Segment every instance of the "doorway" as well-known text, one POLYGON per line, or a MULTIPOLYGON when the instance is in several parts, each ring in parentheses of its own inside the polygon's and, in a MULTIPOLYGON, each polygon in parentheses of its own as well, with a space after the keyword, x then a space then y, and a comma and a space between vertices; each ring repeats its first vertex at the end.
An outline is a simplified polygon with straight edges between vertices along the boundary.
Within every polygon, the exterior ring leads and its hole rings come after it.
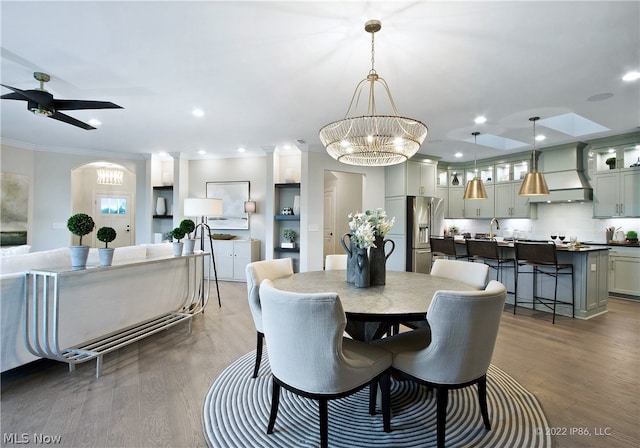
POLYGON ((112 227, 116 232, 116 239, 108 245, 113 248, 128 246, 133 245, 131 228, 132 226, 132 196, 128 193, 95 193, 94 202, 94 211, 93 215, 96 226, 96 230, 93 234, 94 247, 104 247, 104 243, 100 242, 97 238, 97 230, 103 227, 112 227))
POLYGON ((325 170, 324 181, 324 207, 323 252, 325 259, 327 254, 340 254, 344 253, 341 241, 343 235, 350 232, 349 225, 349 214, 363 211, 363 192, 364 174, 325 170))

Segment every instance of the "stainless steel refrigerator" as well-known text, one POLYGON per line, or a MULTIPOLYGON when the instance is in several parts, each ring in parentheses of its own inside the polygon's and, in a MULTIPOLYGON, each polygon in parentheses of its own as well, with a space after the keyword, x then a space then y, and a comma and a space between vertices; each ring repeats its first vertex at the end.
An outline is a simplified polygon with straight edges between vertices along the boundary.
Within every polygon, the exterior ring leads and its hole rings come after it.
POLYGON ((416 196, 407 196, 406 227, 407 244, 406 257, 406 270, 412 272, 429 273, 431 265, 431 259, 430 236, 442 236, 444 227, 444 200, 440 198, 416 196))

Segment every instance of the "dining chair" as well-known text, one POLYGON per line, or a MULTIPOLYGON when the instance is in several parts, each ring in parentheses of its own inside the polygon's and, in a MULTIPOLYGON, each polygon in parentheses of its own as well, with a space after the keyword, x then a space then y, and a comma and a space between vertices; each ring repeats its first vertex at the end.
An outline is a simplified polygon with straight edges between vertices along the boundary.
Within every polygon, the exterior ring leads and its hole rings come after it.
POLYGON ((293 274, 292 258, 281 258, 254 262, 247 264, 245 270, 247 283, 248 299, 249 304, 257 334, 256 357, 253 378, 257 377, 262 358, 264 335, 262 321, 262 311, 259 291, 261 280, 268 279, 273 280, 293 274))
POLYGON ((517 292, 514 296, 514 307, 513 311, 515 315, 518 303, 530 303, 535 311, 535 304, 539 303, 552 311, 552 324, 555 324, 556 311, 558 303, 571 306, 572 317, 575 317, 575 289, 573 264, 569 263, 559 263, 557 257, 557 249, 554 243, 525 243, 517 242, 514 244, 517 263, 516 270, 516 278, 521 274, 532 274, 533 278, 533 289, 531 301, 518 301, 517 292), (553 299, 539 296, 537 291, 538 283, 538 274, 554 277, 555 278, 553 299), (558 287, 558 278, 564 275, 571 275, 571 302, 565 301, 561 301, 557 299, 558 287), (525 267, 530 267, 532 270, 521 270, 525 267))
POLYGON ((470 261, 480 261, 487 265, 492 269, 496 269, 496 279, 504 283, 503 268, 512 268, 514 276, 514 284, 513 295, 517 290, 516 259, 513 257, 504 257, 496 240, 481 240, 467 239, 466 242, 468 256, 470 261))
POLYGON ((347 270, 347 254, 330 254, 325 256, 325 270, 347 270))
POLYGON ((489 276, 489 266, 484 264, 470 262, 466 261, 443 259, 436 259, 431 270, 431 275, 461 281, 470 285, 477 289, 484 289, 487 284, 489 276))
POLYGON ((406 332, 376 341, 372 344, 393 352, 392 371, 405 378, 436 389, 436 415, 437 447, 445 447, 446 423, 446 414, 449 390, 463 388, 476 384, 479 405, 484 425, 487 430, 492 429, 488 413, 486 389, 487 378, 486 374, 491 361, 503 309, 507 294, 505 286, 496 280, 491 280, 484 290, 467 292, 441 290, 436 292, 428 309, 427 316, 430 328, 406 332))
POLYGON ((306 294, 277 290, 269 279, 261 282, 260 291, 264 332, 268 341, 269 358, 272 374, 272 401, 267 433, 273 434, 279 405, 280 389, 284 388, 297 395, 319 401, 320 438, 322 447, 328 447, 328 401, 348 396, 369 385, 369 414, 375 414, 377 388, 380 384, 382 398, 383 428, 385 432, 390 432, 390 407, 389 403, 391 355, 388 351, 372 345, 343 337, 347 320, 338 293, 326 292, 306 294))

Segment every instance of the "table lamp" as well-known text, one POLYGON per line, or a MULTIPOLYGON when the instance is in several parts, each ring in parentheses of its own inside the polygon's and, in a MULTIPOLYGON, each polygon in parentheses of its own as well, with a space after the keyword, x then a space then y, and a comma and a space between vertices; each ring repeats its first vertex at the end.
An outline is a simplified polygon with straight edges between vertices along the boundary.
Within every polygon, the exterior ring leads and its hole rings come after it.
MULTIPOLYGON (((200 228, 201 250, 204 251, 204 241, 205 235, 204 231, 206 228, 208 237, 212 231, 206 221, 206 217, 217 216, 222 216, 222 208, 223 200, 216 198, 186 198, 184 201, 184 216, 201 216, 201 222, 197 224, 193 234, 197 238, 198 227, 200 228)), ((210 250, 213 267, 219 306, 221 306, 221 302, 213 246, 211 239, 209 239, 210 243, 210 250)), ((201 302, 204 308, 204 288, 201 284, 200 294, 201 302)), ((202 260, 203 275, 204 273, 204 257, 202 260)))

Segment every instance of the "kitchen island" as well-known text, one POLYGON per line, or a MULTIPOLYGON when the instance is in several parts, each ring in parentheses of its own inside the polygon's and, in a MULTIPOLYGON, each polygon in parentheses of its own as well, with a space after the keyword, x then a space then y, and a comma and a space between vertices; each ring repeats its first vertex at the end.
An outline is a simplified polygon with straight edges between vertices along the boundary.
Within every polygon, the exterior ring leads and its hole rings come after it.
MULTIPOLYGON (((585 245, 575 248, 565 244, 557 244, 558 263, 569 263, 574 265, 574 287, 575 299, 574 312, 576 318, 588 319, 607 312, 607 307, 609 291, 609 248, 604 245, 585 245)), ((531 302, 533 293, 533 276, 521 273, 531 269, 524 266, 518 279, 518 307, 525 307, 532 308, 531 304, 520 304, 520 301, 531 302)), ((539 274, 538 279, 537 294, 543 297, 553 298, 554 288, 554 277, 539 274)), ((563 301, 571 302, 571 276, 559 276, 557 299, 563 301)), ((509 291, 513 291, 514 275, 513 269, 503 267, 501 280, 509 291)), ((515 258, 514 242, 504 241, 498 244, 504 258, 515 258)), ((572 317, 572 313, 569 305, 558 303, 556 314, 572 317)), ((552 312, 537 302, 535 310, 552 312)), ((508 294, 507 303, 514 304, 513 294, 508 294)), ((465 245, 465 240, 456 240, 458 244, 465 245)), ((495 278, 495 273, 492 269, 490 273, 491 278, 495 278)), ((524 241, 542 243, 541 241, 524 241)))

